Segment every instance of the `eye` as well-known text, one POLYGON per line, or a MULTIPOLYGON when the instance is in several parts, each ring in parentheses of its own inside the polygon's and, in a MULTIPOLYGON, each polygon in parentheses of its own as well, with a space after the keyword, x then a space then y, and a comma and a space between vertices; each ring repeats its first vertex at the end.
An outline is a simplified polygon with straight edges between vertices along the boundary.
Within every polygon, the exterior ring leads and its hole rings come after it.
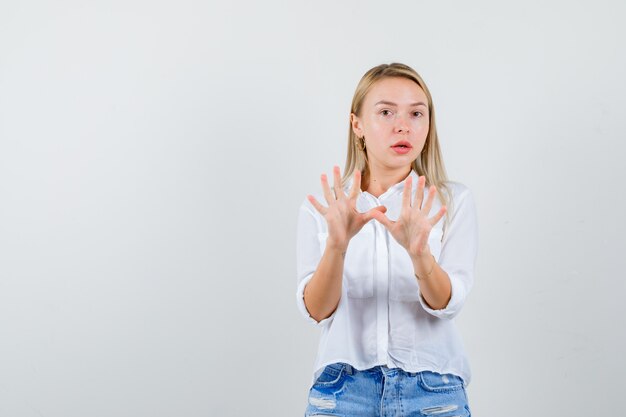
POLYGON ((416 112, 413 112, 413 114, 415 117, 419 117, 419 115, 423 115, 422 116, 424 115, 420 112, 418 111, 414 111, 416 112))
POLYGON ((387 116, 391 114, 391 111, 387 109, 382 109, 380 113, 384 116, 387 116))

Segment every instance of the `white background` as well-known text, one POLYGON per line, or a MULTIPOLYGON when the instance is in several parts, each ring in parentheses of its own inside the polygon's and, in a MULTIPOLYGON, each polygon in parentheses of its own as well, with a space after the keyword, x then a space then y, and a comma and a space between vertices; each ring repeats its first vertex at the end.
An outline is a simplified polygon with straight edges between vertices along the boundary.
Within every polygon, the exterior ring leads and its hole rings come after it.
POLYGON ((149 416, 303 416, 319 334, 296 311, 295 234, 297 210, 307 193, 319 191, 319 174, 344 163, 350 101, 359 78, 374 65, 398 61, 415 67, 432 91, 448 175, 473 189, 479 212, 480 244, 475 286, 458 321, 474 373, 468 392, 474 416, 617 415, 626 371, 624 244, 626 203, 623 190, 626 119, 625 5, 620 1, 428 2, 300 1, 1 1, 0 6, 0 417, 149 416))

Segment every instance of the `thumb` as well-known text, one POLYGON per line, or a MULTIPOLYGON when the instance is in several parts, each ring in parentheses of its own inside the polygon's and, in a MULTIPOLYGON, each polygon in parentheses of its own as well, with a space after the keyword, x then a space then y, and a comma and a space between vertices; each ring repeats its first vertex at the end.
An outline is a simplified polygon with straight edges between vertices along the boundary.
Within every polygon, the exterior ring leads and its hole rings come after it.
POLYGON ((379 210, 378 207, 369 211, 368 214, 373 218, 388 228, 391 227, 393 222, 388 219, 384 212, 387 209, 383 210, 379 210))

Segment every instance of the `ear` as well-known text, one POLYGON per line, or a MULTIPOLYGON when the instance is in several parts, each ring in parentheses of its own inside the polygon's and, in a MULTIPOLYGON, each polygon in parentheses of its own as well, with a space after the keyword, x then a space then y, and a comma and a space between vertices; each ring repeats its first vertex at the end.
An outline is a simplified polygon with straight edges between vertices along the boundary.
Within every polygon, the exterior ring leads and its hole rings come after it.
POLYGON ((353 131, 358 138, 363 137, 363 131, 361 122, 358 117, 354 113, 350 113, 350 121, 352 128, 353 131))

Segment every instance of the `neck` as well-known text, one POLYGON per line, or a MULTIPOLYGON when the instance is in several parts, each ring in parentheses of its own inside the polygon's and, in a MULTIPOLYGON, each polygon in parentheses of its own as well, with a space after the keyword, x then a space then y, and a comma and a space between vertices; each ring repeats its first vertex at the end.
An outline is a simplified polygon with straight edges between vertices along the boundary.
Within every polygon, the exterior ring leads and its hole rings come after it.
POLYGON ((392 186, 402 181, 410 174, 411 166, 394 169, 389 169, 381 170, 371 165, 363 177, 362 186, 362 190, 367 192, 377 197, 381 195, 385 192, 392 186))

